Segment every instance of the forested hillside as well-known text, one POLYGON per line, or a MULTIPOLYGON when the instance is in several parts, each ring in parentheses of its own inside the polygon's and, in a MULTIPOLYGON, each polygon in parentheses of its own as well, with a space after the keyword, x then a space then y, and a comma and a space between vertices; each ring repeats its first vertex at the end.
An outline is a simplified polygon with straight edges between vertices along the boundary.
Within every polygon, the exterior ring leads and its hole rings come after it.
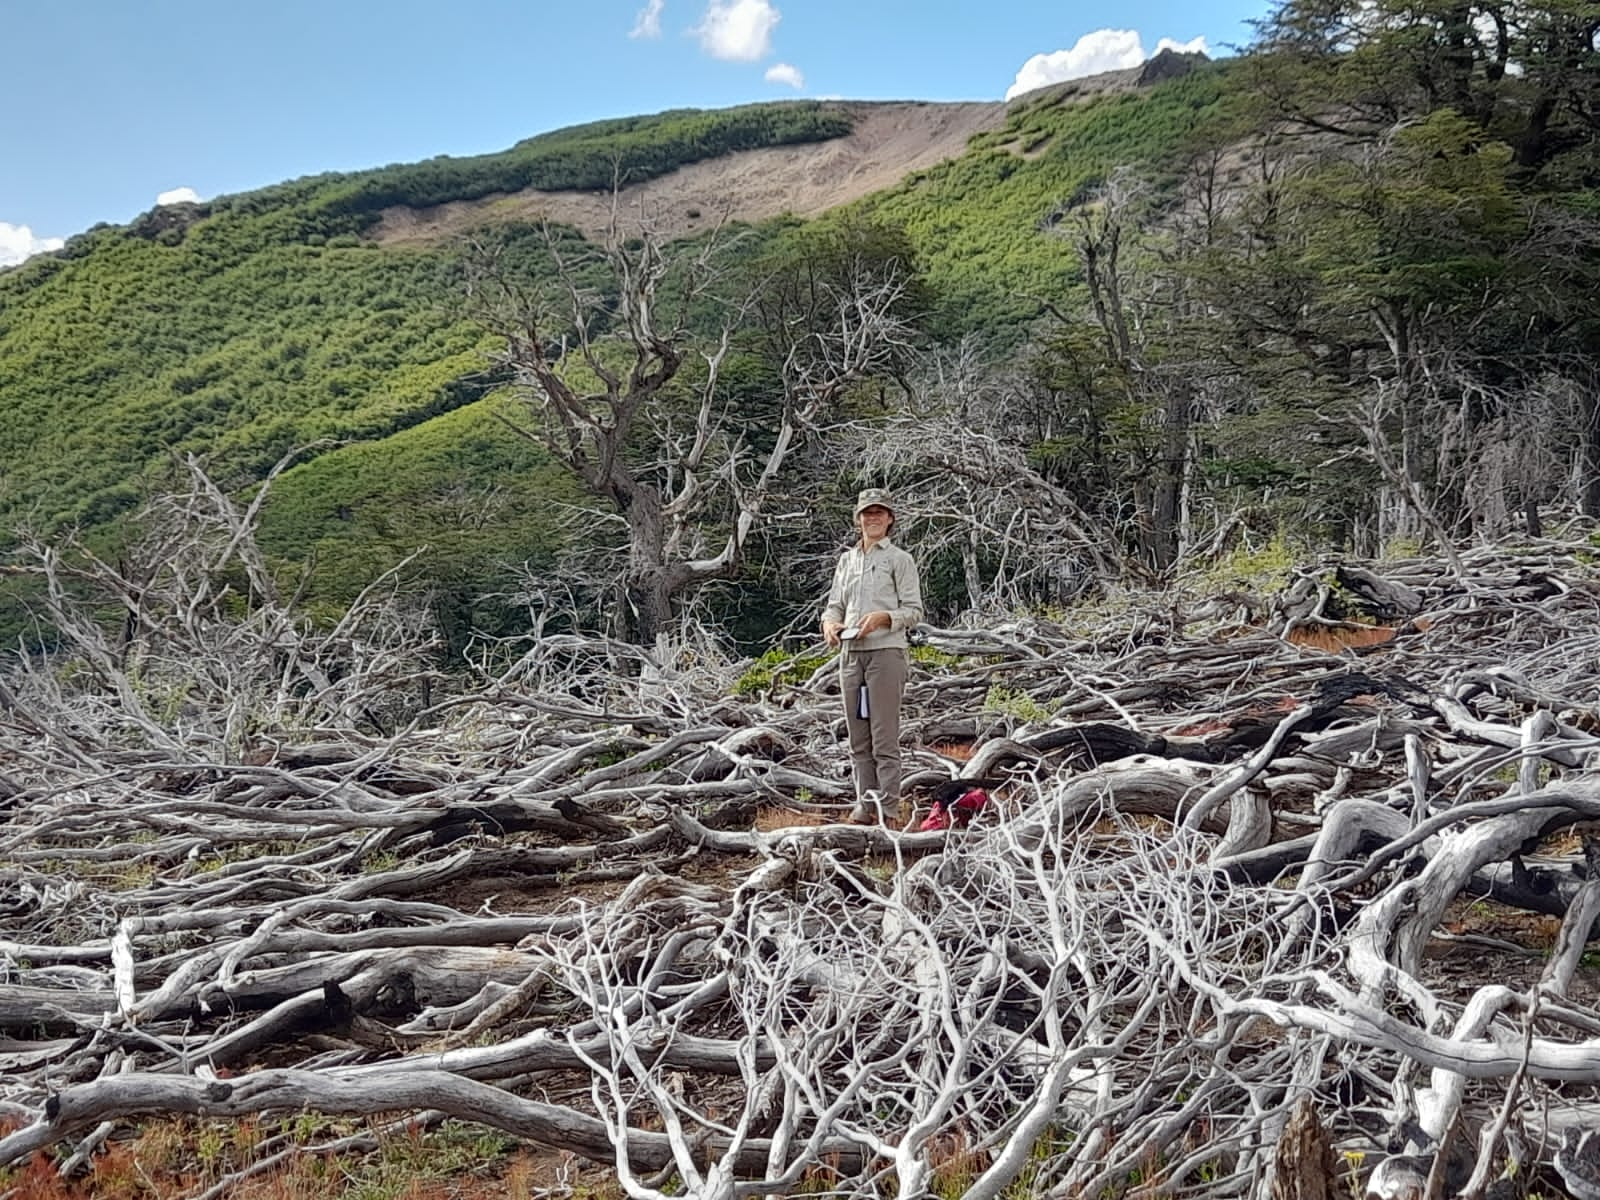
MULTIPOLYGON (((462 494, 509 499, 478 585, 494 580, 492 563, 547 555, 555 544, 548 516, 528 518, 517 497, 533 488, 543 508, 564 494, 531 446, 505 434, 487 408, 473 408, 499 381, 488 368, 486 333, 466 309, 462 247, 383 249, 365 235, 385 205, 423 205, 517 188, 608 188, 616 178, 641 180, 707 156, 836 136, 849 129, 844 117, 815 104, 790 104, 715 113, 679 112, 602 123, 535 137, 500 155, 436 160, 349 176, 316 177, 206 203, 158 208, 127 227, 102 226, 72 239, 65 249, 0 274, 0 388, 9 412, 0 433, 0 544, 12 551, 24 536, 53 537, 76 526, 103 550, 118 543, 117 520, 174 478, 175 458, 198 453, 229 487, 248 488, 290 450, 353 464, 332 494, 323 490, 328 471, 285 482, 272 538, 290 565, 321 549, 333 560, 312 585, 334 604, 348 601, 371 576, 423 546, 455 538, 462 494), (465 409, 473 412, 430 428, 430 420, 465 409)), ((545 241, 523 227, 497 235, 532 279, 549 270, 545 241)), ((418 569, 419 588, 452 571, 447 555, 418 569)), ((2 624, 8 638, 21 628, 18 607, 7 606, 2 624)))
MULTIPOLYGON (((1495 37, 1401 14, 1352 27, 1342 12, 1286 3, 1248 56, 1213 65, 1166 54, 1137 77, 1059 86, 1021 99, 962 153, 812 222, 720 223, 712 212, 686 241, 652 233, 649 181, 701 161, 847 137, 858 106, 798 103, 612 121, 535 137, 502 154, 303 180, 97 229, 0 277, 0 388, 11 413, 0 439, 0 508, 9 551, 77 527, 91 547, 114 552, 122 520, 194 453, 227 488, 248 489, 292 449, 301 461, 276 482, 261 535, 280 570, 332 614, 381 570, 405 560, 407 585, 430 600, 454 650, 476 629, 515 629, 528 619, 518 597, 557 584, 582 622, 619 610, 607 559, 660 582, 697 555, 718 567, 653 599, 668 617, 704 599, 703 617, 757 642, 794 615, 816 581, 773 552, 820 562, 832 536, 814 517, 868 476, 925 498, 921 528, 940 615, 996 603, 1060 603, 1131 572, 1160 574, 1262 538, 1375 552, 1390 544, 1481 537, 1536 523, 1541 504, 1600 509, 1594 393, 1595 105, 1584 19, 1553 8, 1511 21, 1495 37), (665 497, 689 475, 661 438, 706 402, 732 420, 701 452, 694 514, 672 544, 642 549, 617 516, 627 505, 543 440, 539 382, 511 350, 520 326, 552 344, 597 350, 582 373, 642 351, 622 290, 662 264, 642 304, 680 308, 667 376, 615 439, 639 486, 665 497), (614 243, 506 218, 496 196, 619 189, 614 243), (818 385, 829 330, 865 283, 897 292, 882 349, 818 385), (482 219, 436 241, 372 236, 393 213, 450 203, 482 219), (812 355, 802 379, 774 320, 803 311, 812 355), (848 262, 879 275, 845 282, 848 262), (995 466, 1022 461, 1021 483, 995 466), (1032 543, 1050 530, 1047 563, 1032 543)), ((3 622, 9 638, 25 624, 15 603, 3 622)))

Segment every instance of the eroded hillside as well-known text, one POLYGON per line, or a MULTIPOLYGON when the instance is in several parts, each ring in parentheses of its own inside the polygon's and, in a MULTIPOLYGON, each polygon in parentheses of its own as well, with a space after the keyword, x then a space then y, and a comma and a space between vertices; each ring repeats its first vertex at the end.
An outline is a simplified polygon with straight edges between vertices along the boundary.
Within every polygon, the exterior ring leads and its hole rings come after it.
MULTIPOLYGON (((851 134, 830 141, 746 151, 684 166, 666 176, 622 189, 620 200, 627 209, 643 205, 647 220, 669 237, 685 235, 723 219, 755 222, 788 213, 809 217, 893 185, 908 174, 961 154, 973 135, 1003 126, 1007 107, 1003 102, 960 103, 866 102, 844 105, 856 123, 851 134)), ((397 207, 386 210, 376 234, 384 243, 435 242, 492 220, 549 220, 569 224, 592 236, 605 230, 614 202, 604 191, 527 191, 417 209, 397 207)))

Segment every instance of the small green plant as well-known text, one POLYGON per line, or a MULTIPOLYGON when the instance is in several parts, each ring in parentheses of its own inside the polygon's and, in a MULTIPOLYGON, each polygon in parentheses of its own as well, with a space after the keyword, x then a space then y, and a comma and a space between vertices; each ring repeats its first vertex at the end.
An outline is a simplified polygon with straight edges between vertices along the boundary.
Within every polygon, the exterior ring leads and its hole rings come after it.
POLYGON ((975 1148, 966 1128, 958 1128, 931 1139, 928 1149, 928 1156, 933 1169, 930 1191, 942 1200, 957 1200, 966 1195, 988 1162, 987 1156, 975 1148))
POLYGON ((1041 703, 1025 692, 996 683, 991 685, 986 693, 982 707, 983 712, 1006 716, 1025 723, 1046 723, 1054 716, 1053 709, 1041 703))
POLYGON ((798 683, 812 674, 829 660, 831 652, 804 651, 797 654, 789 654, 780 647, 773 647, 754 661, 732 685, 732 694, 742 697, 753 697, 767 691, 778 685, 798 683))
POLYGON ((106 881, 106 885, 110 891, 128 891, 148 886, 155 878, 157 871, 156 865, 151 862, 138 862, 127 865, 106 881))
POLYGON ((626 747, 617 743, 611 743, 600 749, 595 755, 593 761, 595 769, 601 769, 620 763, 630 756, 631 751, 626 747))
POLYGON ((216 1124, 208 1124, 200 1129, 195 1141, 195 1151, 202 1165, 209 1171, 214 1170, 222 1157, 224 1146, 223 1128, 216 1124))
POLYGON ((1423 543, 1421 538, 1416 536, 1396 536, 1389 539, 1382 549, 1381 558, 1387 560, 1413 558, 1420 556, 1423 551, 1423 543))
POLYGON ((1294 549, 1281 529, 1266 543, 1257 547, 1240 544, 1227 555, 1217 560, 1206 573, 1204 582, 1212 588, 1243 588, 1266 592, 1279 590, 1288 584, 1296 559, 1294 549))
POLYGON ((946 674, 957 673, 963 666, 963 661, 960 656, 925 645, 910 648, 910 657, 912 662, 935 673, 946 674))
POLYGON ((233 844, 217 853, 198 860, 193 865, 193 870, 188 874, 203 874, 221 871, 233 865, 271 857, 280 857, 293 854, 301 848, 295 843, 285 840, 273 840, 264 842, 233 844))
POLYGON ((1007 1200, 1030 1200, 1039 1194, 1038 1180, 1049 1164, 1070 1149, 1073 1139, 1072 1135, 1051 1129, 1036 1140, 1030 1149, 1028 1161, 1018 1176, 1001 1194, 1007 1200))
POLYGON ((897 870, 897 863, 893 858, 870 857, 863 861, 862 868, 868 876, 880 882, 889 882, 894 878, 897 870))
POLYGON ((305 1112, 284 1120, 281 1132, 293 1140, 302 1144, 315 1138, 324 1132, 330 1125, 329 1119, 315 1112, 305 1112))

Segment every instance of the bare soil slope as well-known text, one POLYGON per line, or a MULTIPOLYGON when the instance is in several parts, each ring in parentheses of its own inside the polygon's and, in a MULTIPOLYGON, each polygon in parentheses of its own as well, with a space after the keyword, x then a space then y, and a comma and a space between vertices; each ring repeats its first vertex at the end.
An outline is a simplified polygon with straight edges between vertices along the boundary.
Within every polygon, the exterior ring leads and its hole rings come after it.
MULTIPOLYGON (((620 199, 625 212, 641 214, 645 222, 667 237, 680 236, 724 219, 758 221, 788 213, 807 217, 891 186, 907 174, 963 153, 971 136, 1003 125, 1007 105, 999 101, 962 103, 856 102, 846 106, 856 119, 852 134, 825 142, 749 151, 688 165, 655 180, 623 189, 620 199)), ((612 212, 612 198, 604 192, 549 192, 527 191, 417 209, 398 207, 386 211, 375 235, 387 244, 438 241, 488 221, 546 219, 573 225, 590 237, 604 232, 612 212)))

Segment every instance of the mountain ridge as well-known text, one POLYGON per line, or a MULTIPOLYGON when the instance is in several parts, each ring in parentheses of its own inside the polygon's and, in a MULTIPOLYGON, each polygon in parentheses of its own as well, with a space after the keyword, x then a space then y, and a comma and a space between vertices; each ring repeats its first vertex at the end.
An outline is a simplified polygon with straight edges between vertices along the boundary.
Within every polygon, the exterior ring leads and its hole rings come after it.
POLYGON ((1009 106, 1004 102, 848 101, 838 107, 853 118, 852 132, 825 141, 740 151, 687 164, 663 175, 618 189, 616 197, 595 190, 526 190, 424 207, 397 205, 384 209, 371 236, 384 245, 433 244, 490 221, 545 220, 573 226, 589 237, 603 236, 614 209, 639 211, 657 233, 669 237, 685 236, 724 220, 756 222, 788 214, 807 218, 895 185, 912 172, 963 154, 972 135, 1002 128, 1009 106))
MULTIPOLYGON (((895 186, 907 177, 964 154, 974 136, 1002 129, 1017 107, 1078 101, 1145 88, 1177 77, 1208 61, 1206 55, 1165 49, 1137 66, 1108 71, 1031 90, 1008 101, 846 100, 827 102, 851 120, 851 132, 826 140, 744 150, 685 164, 665 174, 618 188, 615 196, 591 190, 525 188, 520 191, 426 206, 395 205, 384 209, 370 236, 384 245, 436 244, 487 222, 543 220, 569 225, 591 238, 603 237, 617 211, 630 211, 662 237, 686 237, 724 220, 754 223, 786 215, 807 219, 895 186)), ((1039 147, 1009 147, 1025 159, 1039 153, 1039 147)))

